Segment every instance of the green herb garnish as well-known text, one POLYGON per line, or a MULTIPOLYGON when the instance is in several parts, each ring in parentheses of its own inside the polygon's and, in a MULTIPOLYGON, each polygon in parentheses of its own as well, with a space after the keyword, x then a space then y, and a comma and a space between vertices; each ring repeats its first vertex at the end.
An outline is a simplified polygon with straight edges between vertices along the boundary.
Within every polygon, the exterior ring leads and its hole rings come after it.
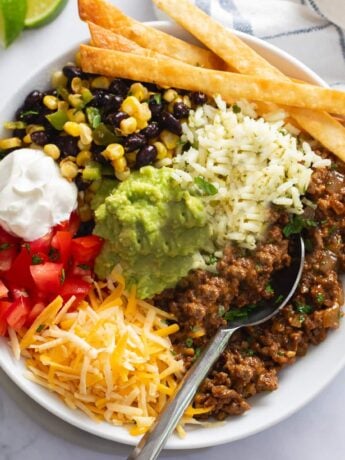
POLYGON ((191 348, 193 345, 193 339, 191 338, 187 338, 185 342, 186 346, 189 348, 191 348))
POLYGON ((95 107, 87 107, 86 110, 87 117, 90 124, 93 129, 97 128, 100 125, 101 121, 101 115, 99 110, 95 107))
POLYGON ((154 93, 153 98, 156 104, 161 104, 162 100, 162 95, 159 93, 156 94, 155 95, 154 93))
POLYGON ((91 267, 87 264, 78 264, 78 267, 82 269, 83 270, 89 270, 90 268, 91 267))
POLYGON ((215 265, 213 264, 217 263, 218 259, 214 254, 209 255, 206 259, 206 264, 209 265, 215 265))
POLYGON ((43 324, 41 324, 36 330, 37 333, 41 332, 44 328, 46 326, 43 324))
POLYGON ((10 247, 10 243, 3 243, 1 244, 0 245, 0 251, 3 251, 9 248, 10 247))
POLYGON ((224 314, 224 319, 227 321, 233 321, 241 319, 245 319, 248 318, 249 314, 259 306, 257 305, 247 305, 249 306, 238 309, 231 309, 224 314))
POLYGON ((241 112, 241 108, 236 104, 233 104, 232 107, 233 112, 236 114, 240 113, 241 112))
POLYGON ((266 295, 267 294, 274 294, 274 290, 272 286, 270 285, 272 284, 268 284, 265 288, 266 295))
POLYGON ((302 304, 298 304, 295 306, 295 310, 300 313, 303 314, 310 314, 313 310, 313 309, 310 305, 302 304))
POLYGON ((316 297, 318 303, 321 304, 324 302, 325 298, 325 297, 322 293, 318 293, 316 297))
POLYGON ((48 255, 50 260, 54 262, 59 260, 60 259, 60 255, 58 250, 56 248, 52 247, 50 247, 48 255))
POLYGON ((218 189, 211 183, 207 181, 202 177, 200 176, 198 176, 194 178, 194 181, 197 186, 202 193, 203 191, 203 195, 211 196, 216 194, 218 193, 218 189))
POLYGON ((200 356, 201 352, 202 351, 200 347, 199 347, 195 349, 194 354, 194 360, 198 358, 200 356))
POLYGON ((275 304, 277 304, 281 303, 284 298, 284 297, 283 295, 279 295, 275 301, 275 304))
POLYGON ((292 235, 292 234, 296 234, 301 233, 303 229, 309 228, 313 228, 317 227, 318 223, 316 221, 309 219, 304 219, 300 216, 296 215, 294 215, 291 219, 289 223, 283 228, 283 232, 286 237, 288 237, 292 235))
POLYGON ((43 263, 43 258, 38 255, 36 255, 36 254, 32 256, 32 263, 33 265, 37 265, 43 263))
POLYGON ((38 115, 39 113, 38 111, 34 110, 27 110, 29 111, 25 111, 21 113, 19 118, 21 119, 26 116, 29 115, 38 115))

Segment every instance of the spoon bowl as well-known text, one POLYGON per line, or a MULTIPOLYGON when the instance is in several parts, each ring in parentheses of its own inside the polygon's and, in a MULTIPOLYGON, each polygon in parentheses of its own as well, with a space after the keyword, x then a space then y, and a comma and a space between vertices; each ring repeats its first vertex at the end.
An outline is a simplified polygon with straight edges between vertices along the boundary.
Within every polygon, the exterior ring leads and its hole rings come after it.
POLYGON ((144 436, 128 458, 128 460, 152 460, 156 459, 167 441, 170 434, 175 428, 183 414, 193 399, 198 388, 217 359, 225 349, 233 333, 242 327, 253 326, 260 324, 270 319, 280 311, 291 299, 295 292, 301 278, 305 256, 305 249, 302 237, 298 235, 290 239, 289 249, 291 261, 289 266, 275 273, 271 280, 272 288, 276 294, 273 298, 253 307, 246 316, 234 319, 216 333, 202 353, 200 357, 188 371, 180 383, 177 390, 148 432, 144 436))

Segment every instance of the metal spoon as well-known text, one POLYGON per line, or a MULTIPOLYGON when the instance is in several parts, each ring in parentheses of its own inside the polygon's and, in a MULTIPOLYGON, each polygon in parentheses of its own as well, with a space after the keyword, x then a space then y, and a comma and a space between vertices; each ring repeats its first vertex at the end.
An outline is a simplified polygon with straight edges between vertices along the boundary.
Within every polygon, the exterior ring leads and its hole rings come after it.
POLYGON ((304 262, 305 252, 303 239, 299 236, 291 240, 293 248, 290 252, 292 259, 290 266, 276 273, 271 282, 274 292, 279 294, 281 301, 277 301, 277 297, 269 301, 264 305, 252 310, 246 318, 242 318, 229 322, 226 327, 220 329, 209 343, 199 358, 186 374, 173 397, 167 404, 153 425, 129 456, 127 460, 152 460, 156 459, 166 443, 169 436, 191 402, 199 386, 207 375, 210 369, 225 348, 232 334, 241 327, 258 325, 270 319, 289 302, 295 291, 301 278, 304 262))

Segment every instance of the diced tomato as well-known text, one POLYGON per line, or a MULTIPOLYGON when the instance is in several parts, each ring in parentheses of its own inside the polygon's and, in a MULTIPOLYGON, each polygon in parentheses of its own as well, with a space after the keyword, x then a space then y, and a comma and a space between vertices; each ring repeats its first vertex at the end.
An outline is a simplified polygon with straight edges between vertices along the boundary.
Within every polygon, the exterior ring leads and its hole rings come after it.
POLYGON ((9 312, 12 305, 12 303, 7 301, 0 301, 0 336, 4 336, 6 335, 8 326, 7 319, 8 312, 9 312))
POLYGON ((78 277, 73 276, 66 279, 61 289, 60 294, 64 300, 64 301, 68 301, 72 296, 76 296, 76 300, 73 304, 73 307, 77 306, 87 295, 90 289, 90 283, 83 280, 78 277))
POLYGON ((33 280, 30 271, 31 259, 31 255, 27 247, 23 246, 19 254, 14 261, 10 269, 6 275, 6 277, 9 282, 10 286, 17 287, 15 288, 29 289, 33 287, 33 280))
POLYGON ((24 243, 29 245, 31 253, 33 254, 37 253, 41 253, 48 254, 48 252, 50 247, 54 232, 52 230, 42 237, 29 243, 24 243))
POLYGON ((26 324, 29 328, 35 320, 45 308, 46 306, 47 305, 43 302, 37 302, 34 306, 29 313, 26 322, 26 324))
POLYGON ((13 243, 0 243, 0 272, 4 272, 8 271, 11 267, 15 258, 17 257, 18 251, 16 247, 13 243))
POLYGON ((0 299, 3 298, 7 297, 9 291, 3 282, 3 281, 0 280, 0 299))
POLYGON ((53 294, 58 293, 61 288, 63 281, 63 264, 59 263, 48 262, 38 265, 31 265, 30 268, 31 275, 38 290, 39 291, 44 294, 53 294))
POLYGON ((24 325, 30 312, 31 306, 29 299, 26 297, 21 297, 14 301, 7 315, 7 322, 10 327, 17 331, 21 329, 24 325))
POLYGON ((76 262, 81 263, 86 263, 94 261, 101 249, 103 244, 103 240, 99 237, 95 235, 88 236, 76 238, 72 240, 72 254, 76 262))
POLYGON ((72 234, 68 231, 57 231, 53 238, 51 243, 52 247, 56 249, 59 253, 59 262, 63 263, 65 266, 71 254, 72 234))
POLYGON ((71 214, 70 219, 60 223, 54 228, 58 231, 68 231, 71 233, 72 237, 76 234, 79 228, 80 224, 80 218, 77 212, 76 211, 71 214))

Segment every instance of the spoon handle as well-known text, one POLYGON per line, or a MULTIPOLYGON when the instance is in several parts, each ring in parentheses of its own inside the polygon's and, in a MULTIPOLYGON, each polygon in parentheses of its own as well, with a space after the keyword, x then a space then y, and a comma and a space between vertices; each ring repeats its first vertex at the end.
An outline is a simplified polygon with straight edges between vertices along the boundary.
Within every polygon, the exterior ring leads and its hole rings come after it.
POLYGON ((155 460, 163 448, 168 438, 192 400, 199 386, 216 360, 224 350, 231 336, 238 328, 231 329, 220 329, 217 333, 211 340, 199 358, 186 374, 179 386, 176 393, 168 403, 148 432, 144 436, 128 458, 128 460, 155 460))

